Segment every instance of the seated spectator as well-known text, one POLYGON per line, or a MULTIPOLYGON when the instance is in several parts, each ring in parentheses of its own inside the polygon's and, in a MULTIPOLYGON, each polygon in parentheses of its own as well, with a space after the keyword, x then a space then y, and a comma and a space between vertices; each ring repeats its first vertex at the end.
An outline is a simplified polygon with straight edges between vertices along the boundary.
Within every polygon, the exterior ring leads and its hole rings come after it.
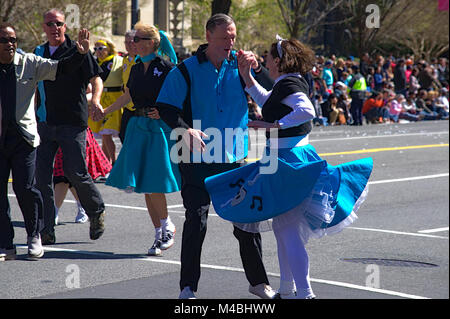
POLYGON ((350 101, 348 98, 346 93, 345 93, 338 96, 338 101, 337 105, 338 109, 339 109, 343 110, 343 114, 342 112, 338 115, 339 124, 346 124, 350 123, 351 118, 350 111, 350 101))
POLYGON ((441 88, 439 97, 437 99, 436 103, 436 107, 441 108, 442 108, 443 111, 447 113, 447 117, 448 116, 449 110, 449 102, 447 97, 448 93, 448 90, 445 88, 441 88))
POLYGON ((402 106, 404 110, 411 114, 416 114, 420 113, 417 110, 415 101, 416 95, 416 93, 414 92, 409 92, 408 96, 406 97, 405 101, 402 102, 402 106))
POLYGON ((333 93, 329 95, 328 100, 323 103, 322 103, 321 107, 323 116, 327 117, 329 125, 344 124, 346 123, 345 115, 345 110, 341 107, 338 106, 338 100, 337 96, 333 93))
POLYGON ((346 92, 347 87, 343 82, 339 81, 338 81, 335 86, 334 93, 338 98, 342 95, 346 96, 345 97, 345 99, 347 99, 346 92))
POLYGON ((313 120, 313 124, 318 125, 322 125, 326 126, 328 125, 328 121, 327 117, 323 116, 322 110, 321 106, 323 102, 323 99, 321 95, 320 94, 316 94, 314 99, 314 103, 313 104, 315 109, 316 115, 316 116, 313 120))
POLYGON ((432 104, 434 108, 434 111, 438 114, 440 119, 448 119, 449 117, 449 102, 446 96, 448 92, 446 88, 441 88, 439 93, 436 91, 431 91, 430 90, 429 95, 432 100, 432 104))
POLYGON ((401 113, 402 109, 401 103, 403 95, 399 94, 395 95, 392 91, 391 93, 390 91, 387 105, 389 106, 389 115, 392 123, 393 122, 398 122, 400 113, 401 113))
POLYGON ((381 123, 385 122, 389 120, 389 114, 388 110, 384 107, 383 94, 380 92, 374 92, 370 98, 366 100, 363 106, 362 112, 364 117, 366 118, 366 122, 374 124, 377 123, 381 123))
MULTIPOLYGON (((424 119, 424 115, 421 114, 417 115, 408 112, 408 109, 404 108, 404 105, 406 101, 404 96, 401 94, 397 94, 395 101, 399 104, 400 113, 398 115, 398 119, 402 119, 410 121, 419 121, 424 119)), ((394 103, 393 101, 392 104, 394 103)))

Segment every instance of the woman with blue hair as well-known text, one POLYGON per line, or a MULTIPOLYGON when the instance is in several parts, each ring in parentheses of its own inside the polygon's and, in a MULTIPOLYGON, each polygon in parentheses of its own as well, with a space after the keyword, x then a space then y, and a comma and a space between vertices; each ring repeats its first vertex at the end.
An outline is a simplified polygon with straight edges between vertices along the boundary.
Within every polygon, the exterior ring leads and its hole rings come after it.
POLYGON ((114 103, 104 110, 104 115, 97 114, 94 119, 99 120, 105 115, 120 109, 132 101, 136 109, 133 117, 129 120, 122 149, 105 184, 130 192, 144 193, 148 211, 155 228, 155 241, 147 253, 152 256, 160 255, 162 250, 170 248, 173 244, 173 237, 175 233, 175 226, 168 217, 167 204, 165 194, 178 191, 180 184, 180 176, 178 168, 170 159, 169 152, 174 141, 169 140, 171 129, 160 119, 158 111, 154 106, 165 77, 177 62, 176 54, 166 34, 153 26, 139 22, 135 26, 136 31, 133 40, 137 52, 136 63, 131 70, 124 94, 114 103), (163 55, 167 56, 172 62, 162 58, 163 55))

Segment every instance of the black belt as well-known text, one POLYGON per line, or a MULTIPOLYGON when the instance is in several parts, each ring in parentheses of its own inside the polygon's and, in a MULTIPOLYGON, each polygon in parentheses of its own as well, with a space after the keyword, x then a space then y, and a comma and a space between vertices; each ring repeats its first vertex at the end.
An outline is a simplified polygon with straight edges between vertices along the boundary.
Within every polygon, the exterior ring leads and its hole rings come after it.
POLYGON ((117 92, 122 91, 122 87, 120 86, 116 87, 105 87, 103 88, 103 92, 117 92))
POLYGON ((146 106, 148 107, 135 108, 137 109, 133 112, 134 114, 134 116, 147 117, 148 117, 148 113, 152 111, 152 110, 156 108, 153 106, 146 106))

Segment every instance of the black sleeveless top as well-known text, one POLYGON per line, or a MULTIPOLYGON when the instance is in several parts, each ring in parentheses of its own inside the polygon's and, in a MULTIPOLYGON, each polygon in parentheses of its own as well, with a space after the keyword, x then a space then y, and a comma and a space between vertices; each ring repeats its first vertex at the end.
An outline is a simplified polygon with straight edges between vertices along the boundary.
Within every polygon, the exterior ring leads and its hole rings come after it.
MULTIPOLYGON (((294 110, 281 102, 282 100, 293 93, 301 92, 309 96, 309 87, 306 81, 303 77, 289 76, 276 83, 269 98, 267 100, 262 107, 262 113, 264 121, 272 123, 282 118, 294 110)), ((280 129, 278 132, 278 138, 305 135, 311 132, 312 128, 311 120, 297 126, 285 129, 280 129)), ((269 138, 269 132, 266 132, 266 137, 269 138)))

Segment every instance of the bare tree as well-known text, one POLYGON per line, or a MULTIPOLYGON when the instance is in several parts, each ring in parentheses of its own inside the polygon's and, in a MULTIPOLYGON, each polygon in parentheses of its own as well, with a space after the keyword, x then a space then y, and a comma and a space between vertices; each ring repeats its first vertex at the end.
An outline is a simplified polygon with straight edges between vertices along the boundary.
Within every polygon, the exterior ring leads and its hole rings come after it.
MULTIPOLYGON (((17 30, 17 34, 20 40, 19 46, 26 51, 30 51, 37 45, 46 40, 42 29, 43 13, 52 8, 57 8, 66 13, 66 8, 70 5, 77 5, 79 10, 79 19, 80 27, 86 27, 93 33, 102 34, 106 26, 110 25, 112 12, 121 4, 121 0, 104 0, 100 1, 80 0, 44 0, 32 2, 24 0, 0 0, 0 19, 4 21, 8 21, 14 24, 17 30)), ((73 28, 68 28, 67 33, 71 36, 75 36, 78 31, 74 26, 73 28)))
POLYGON ((439 11, 437 8, 437 2, 431 6, 428 0, 417 0, 413 2, 404 0, 399 0, 396 6, 392 8, 391 12, 386 19, 385 23, 381 24, 380 31, 384 36, 380 41, 393 43, 401 49, 409 49, 415 56, 419 58, 423 56, 427 59, 441 55, 449 49, 449 11, 439 11))
POLYGON ((325 22, 328 15, 334 10, 344 3, 344 0, 324 0, 320 1, 304 0, 277 0, 285 25, 286 24, 290 37, 297 38, 302 35, 307 38, 311 30, 312 30, 320 25, 331 23, 341 23, 344 21, 334 22, 325 22))
POLYGON ((349 24, 349 31, 351 32, 354 45, 359 56, 366 52, 370 52, 373 51, 379 39, 384 36, 384 32, 380 32, 381 29, 376 27, 370 27, 366 24, 368 16, 367 9, 369 5, 375 5, 378 9, 378 20, 380 25, 384 25, 387 17, 392 12, 391 10, 396 4, 398 0, 350 0, 345 2, 343 7, 347 12, 348 16, 352 17, 349 24))

